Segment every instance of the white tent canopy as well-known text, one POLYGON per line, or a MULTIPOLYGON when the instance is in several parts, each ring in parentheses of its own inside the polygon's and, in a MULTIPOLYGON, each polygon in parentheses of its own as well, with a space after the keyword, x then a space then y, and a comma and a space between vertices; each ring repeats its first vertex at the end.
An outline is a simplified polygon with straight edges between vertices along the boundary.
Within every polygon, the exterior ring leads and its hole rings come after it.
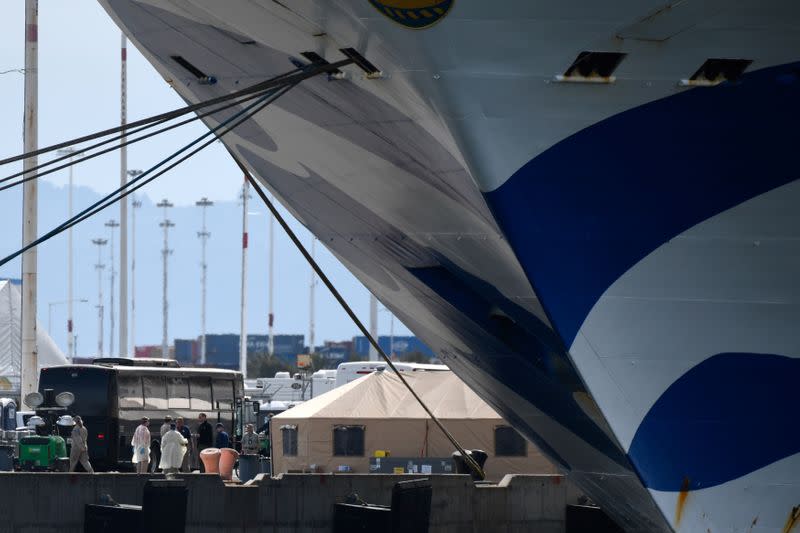
MULTIPOLYGON (((271 427, 274 472, 309 471, 313 468, 326 472, 336 471, 340 465, 346 465, 358 473, 369 473, 369 460, 376 450, 390 450, 393 457, 449 457, 454 447, 433 423, 427 414, 395 375, 388 371, 373 373, 290 409, 272 418, 271 427), (333 432, 342 426, 363 428, 363 455, 336 455, 333 432), (284 437, 295 440, 297 445, 284 446, 284 437), (294 436, 284 435, 289 430, 294 436)), ((485 466, 488 480, 500 480, 505 474, 524 473, 556 473, 555 468, 534 445, 517 437, 521 443, 513 455, 497 449, 497 431, 507 433, 512 429, 492 408, 451 371, 409 373, 404 376, 429 407, 466 449, 483 449, 490 455, 485 466)))
MULTIPOLYGON (((21 296, 20 287, 16 281, 7 280, 0 280, 0 390, 19 391, 21 353, 21 296)), ((67 364, 67 359, 37 319, 37 341, 39 369, 49 366, 67 364)))

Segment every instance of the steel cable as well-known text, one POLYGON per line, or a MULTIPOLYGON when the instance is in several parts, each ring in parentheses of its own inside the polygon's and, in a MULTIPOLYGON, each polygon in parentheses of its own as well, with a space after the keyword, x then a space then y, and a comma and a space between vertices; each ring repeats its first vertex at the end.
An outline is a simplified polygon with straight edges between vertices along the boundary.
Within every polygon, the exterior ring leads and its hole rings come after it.
MULTIPOLYGON (((244 103, 253 99, 259 98, 270 91, 266 91, 251 95, 218 108, 157 130, 89 155, 43 172, 38 172, 32 176, 28 176, 9 184, 0 186, 0 192, 69 167, 95 158, 118 149, 144 140, 187 124, 221 112, 244 103)), ((134 131, 97 143, 81 150, 83 152, 99 147, 127 136, 131 136, 157 125, 165 123, 169 120, 164 120, 139 128, 134 131)), ((4 183, 24 174, 33 172, 45 167, 73 157, 73 154, 69 154, 32 168, 0 179, 0 183, 4 183)))
POLYGON ((307 67, 296 69, 238 91, 193 104, 171 111, 149 117, 124 125, 111 128, 59 143, 50 146, 0 160, 0 165, 4 165, 53 151, 96 139, 155 122, 170 120, 206 107, 251 94, 286 85, 293 85, 322 73, 331 72, 355 62, 349 58, 337 62, 320 65, 311 65, 307 67))
POLYGON ((263 109, 293 87, 294 84, 282 88, 274 89, 256 101, 219 124, 190 143, 161 161, 143 173, 91 205, 60 225, 13 253, 0 260, 0 266, 2 266, 30 249, 43 243, 69 228, 98 213, 146 185, 219 139, 263 109), (144 179, 149 174, 211 135, 215 137, 155 174, 144 179), (220 134, 216 133, 225 128, 220 134), (130 186, 139 182, 135 187, 130 186), (228 125, 235 121, 233 125, 228 125))
POLYGON ((264 192, 260 185, 234 154, 228 150, 248 181, 287 234, 294 244, 340 305, 362 333, 381 356, 387 364, 443 433, 458 451, 478 478, 485 479, 485 474, 482 468, 445 427, 397 369, 389 357, 329 279, 316 261, 310 254, 264 192))

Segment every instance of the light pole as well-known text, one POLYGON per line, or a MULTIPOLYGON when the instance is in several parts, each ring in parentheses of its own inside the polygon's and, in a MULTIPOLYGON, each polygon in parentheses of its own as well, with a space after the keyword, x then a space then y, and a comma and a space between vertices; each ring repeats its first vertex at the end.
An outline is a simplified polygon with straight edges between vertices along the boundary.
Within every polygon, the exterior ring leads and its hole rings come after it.
POLYGON ((98 310, 98 350, 97 357, 103 357, 103 333, 104 311, 102 285, 102 272, 105 266, 102 262, 102 247, 107 244, 108 240, 106 239, 97 238, 92 240, 92 243, 98 246, 98 261, 95 266, 98 274, 98 302, 97 306, 98 310))
MULTIPOLYGON (((315 354, 315 297, 316 275, 313 269, 311 271, 310 291, 309 324, 309 354, 315 354)), ((315 248, 316 238, 312 235, 311 253, 312 259, 315 259, 315 248)))
POLYGON ((204 366, 206 363, 206 304, 207 282, 207 273, 206 250, 207 241, 211 235, 206 228, 206 208, 213 206, 213 202, 204 197, 196 202, 196 206, 201 207, 202 211, 202 230, 196 234, 201 241, 201 327, 200 350, 200 364, 204 366))
POLYGON ((390 357, 394 357, 395 353, 394 352, 394 320, 395 316, 391 310, 385 307, 380 310, 389 314, 390 318, 390 341, 389 348, 388 352, 390 357))
MULTIPOLYGON (((115 319, 115 308, 114 304, 115 288, 115 264, 114 243, 115 229, 121 225, 116 220, 112 219, 105 223, 106 227, 110 228, 110 263, 111 267, 110 272, 110 326, 109 349, 109 356, 114 357, 114 341, 115 319)), ((121 345, 119 350, 122 350, 121 345)))
MULTIPOLYGON (((119 267, 120 279, 119 312, 120 322, 118 344, 120 356, 126 357, 128 349, 128 320, 127 316, 128 310, 127 306, 128 290, 127 284, 128 276, 128 246, 127 242, 128 204, 128 197, 124 197, 119 201, 120 239, 120 260, 119 267)), ((120 115, 120 122, 123 127, 127 124, 127 40, 125 35, 121 33, 121 38, 120 115)), ((126 187, 128 174, 127 169, 127 143, 126 131, 123 129, 123 135, 120 140, 120 187, 126 187)), ((112 320, 112 336, 113 334, 113 318, 112 320)))
POLYGON ((240 331, 240 370, 244 378, 247 379, 247 291, 247 261, 248 231, 247 218, 248 214, 249 182, 245 179, 242 190, 242 246, 241 281, 240 331))
MULTIPOLYGON (((131 312, 130 329, 131 349, 129 353, 133 357, 135 354, 136 339, 135 336, 135 317, 136 313, 135 300, 136 293, 135 280, 135 268, 136 264, 135 260, 136 242, 136 211, 141 207, 142 202, 136 199, 135 193, 132 193, 132 219, 131 223, 132 227, 131 235, 132 239, 131 248, 131 312)), ((143 174, 143 170, 132 169, 127 171, 128 177, 135 178, 143 174)))
MULTIPOLYGON (((378 340, 378 306, 377 299, 374 295, 370 293, 370 305, 369 309, 370 323, 370 334, 374 339, 378 340)), ((378 354, 376 349, 370 344, 369 349, 369 361, 378 361, 378 354)))
MULTIPOLYGON (((37 276, 37 248, 33 247, 22 254, 21 343, 20 388, 22 398, 38 389, 38 350, 36 338, 37 276)), ((38 149, 38 0, 25 0, 24 104, 23 125, 23 145, 25 154, 38 149)), ((22 234, 22 243, 25 247, 37 238, 38 216, 38 182, 35 172, 27 175, 29 179, 23 185, 22 234)), ((27 172, 38 165, 37 157, 33 156, 23 160, 23 170, 27 172)))
POLYGON ((274 309, 273 305, 274 301, 274 216, 270 211, 269 236, 269 252, 268 281, 269 285, 268 290, 268 354, 271 358, 274 354, 274 337, 273 333, 274 317, 274 309))
MULTIPOLYGON (((75 300, 73 294, 74 268, 73 231, 71 225, 68 230, 68 258, 67 265, 68 291, 67 298, 68 306, 67 329, 67 348, 68 356, 71 360, 75 358, 74 339, 74 308, 73 304, 75 300)), ((66 148, 57 150, 57 154, 61 156, 69 156, 70 165, 68 175, 68 217, 70 220, 73 216, 73 159, 83 154, 72 148, 66 148)))
POLYGON ((164 237, 162 253, 163 262, 162 323, 162 358, 169 358, 168 327, 168 256, 173 252, 169 249, 168 240, 168 236, 169 228, 176 226, 167 217, 168 209, 174 206, 166 199, 164 199, 156 205, 164 209, 164 220, 158 225, 164 229, 164 237))

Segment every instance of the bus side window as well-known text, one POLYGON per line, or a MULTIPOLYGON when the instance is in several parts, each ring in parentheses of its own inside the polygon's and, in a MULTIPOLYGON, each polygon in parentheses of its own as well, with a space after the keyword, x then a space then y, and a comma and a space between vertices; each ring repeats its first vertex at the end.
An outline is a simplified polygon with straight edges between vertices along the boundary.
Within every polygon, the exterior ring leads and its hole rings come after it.
POLYGON ((176 377, 167 378, 168 405, 170 409, 190 409, 189 388, 189 384, 188 379, 176 377))
POLYGON ((117 381, 118 385, 119 403, 119 408, 126 408, 141 409, 144 405, 143 399, 142 382, 140 376, 135 376, 119 375, 117 381))
POLYGON ((205 377, 192 377, 190 380, 191 410, 209 411, 213 409, 212 407, 211 384, 210 379, 205 377))
POLYGON ((233 392, 233 380, 213 379, 212 384, 214 406, 218 409, 232 409, 234 396, 233 392))
POLYGON ((143 379, 145 409, 167 410, 167 399, 165 378, 162 376, 144 376, 143 379))

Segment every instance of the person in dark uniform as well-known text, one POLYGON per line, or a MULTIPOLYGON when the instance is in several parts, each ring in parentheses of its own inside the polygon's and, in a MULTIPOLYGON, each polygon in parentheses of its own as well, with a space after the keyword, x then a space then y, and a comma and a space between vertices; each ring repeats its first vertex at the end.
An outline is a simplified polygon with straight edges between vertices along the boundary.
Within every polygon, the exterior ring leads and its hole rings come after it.
POLYGON ((221 449, 230 447, 230 439, 228 433, 226 432, 222 423, 217 423, 216 426, 217 433, 216 438, 215 447, 221 449))
POLYGON ((197 446, 198 462, 201 472, 204 472, 204 467, 202 461, 199 460, 199 454, 205 449, 213 446, 213 440, 214 438, 212 425, 207 421, 207 417, 205 413, 199 413, 199 423, 197 431, 198 436, 197 441, 197 446))

